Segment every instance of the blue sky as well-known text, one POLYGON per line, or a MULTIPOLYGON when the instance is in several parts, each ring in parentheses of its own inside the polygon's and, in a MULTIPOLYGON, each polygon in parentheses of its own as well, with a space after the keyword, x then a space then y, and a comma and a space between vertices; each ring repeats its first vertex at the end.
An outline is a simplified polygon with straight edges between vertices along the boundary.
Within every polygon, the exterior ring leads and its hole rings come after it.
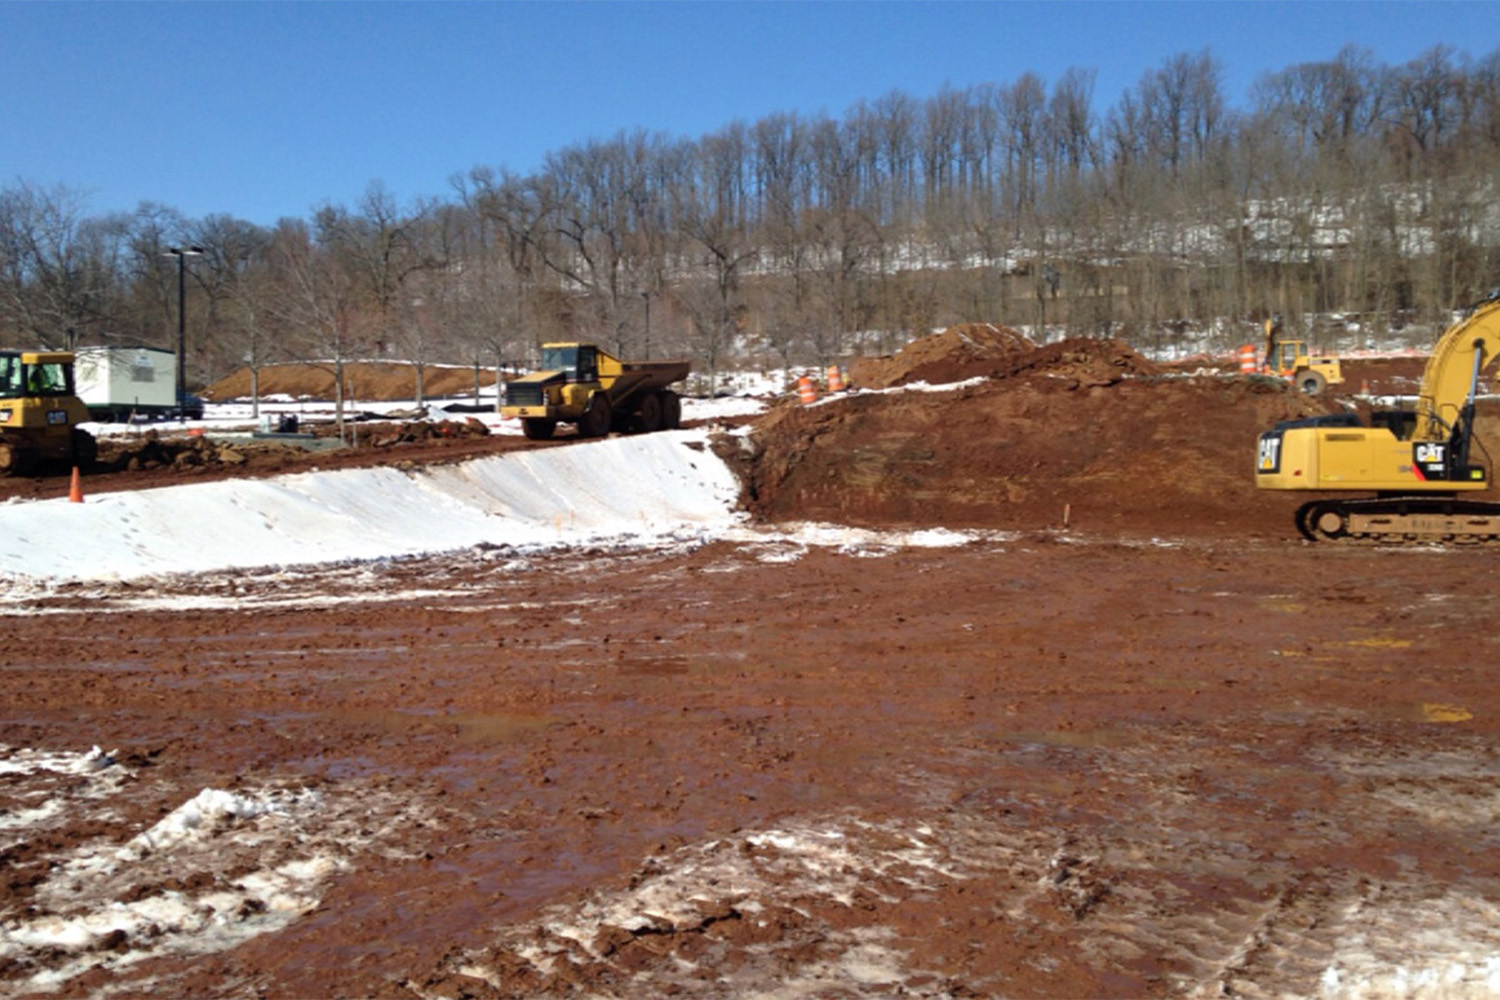
POLYGON ((1170 55, 1209 48, 1224 66, 1227 94, 1239 106, 1258 75, 1300 62, 1330 59, 1347 43, 1367 48, 1384 63, 1402 64, 1440 43, 1479 59, 1500 46, 1500 2, 972 2, 434 2, 80 3, 0 0, 0 184, 63 185, 85 193, 90 214, 133 210, 142 201, 160 202, 194 218, 222 212, 262 224, 308 215, 324 202, 351 204, 377 179, 401 201, 450 194, 449 178, 479 165, 532 172, 550 150, 636 128, 689 138, 779 111, 840 116, 853 103, 898 90, 923 99, 943 87, 1012 81, 1029 69, 1050 83, 1071 65, 1098 71, 1097 96, 1105 107, 1170 55))

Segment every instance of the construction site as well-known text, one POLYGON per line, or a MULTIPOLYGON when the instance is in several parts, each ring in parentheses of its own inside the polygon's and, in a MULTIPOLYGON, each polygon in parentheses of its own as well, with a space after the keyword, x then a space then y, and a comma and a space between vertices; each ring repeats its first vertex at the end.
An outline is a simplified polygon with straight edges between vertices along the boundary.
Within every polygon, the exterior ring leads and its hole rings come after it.
MULTIPOLYGON (((1278 423, 1369 411, 1374 399, 1415 394, 1425 357, 1344 358, 1342 384, 1314 396, 1279 378, 1240 373, 1232 356, 1154 363, 1118 340, 1034 342, 1005 327, 971 324, 932 334, 889 356, 851 359, 846 390, 801 400, 790 383, 753 413, 725 416, 684 399, 683 430, 533 441, 473 415, 365 423, 357 445, 331 450, 170 432, 102 439, 76 505, 66 475, 1 479, 6 634, 0 684, 0 992, 27 996, 405 997, 1489 997, 1500 993, 1500 869, 1493 860, 1500 807, 1500 674, 1486 615, 1500 595, 1485 545, 1319 545, 1298 534, 1288 493, 1256 488, 1256 437, 1278 423), (383 539, 396 523, 458 539, 472 503, 499 529, 471 541, 317 555, 316 518, 337 515, 383 539), (220 545, 242 518, 264 539, 218 567, 159 572, 220 545), (628 533, 569 535, 606 503, 628 533), (46 545, 67 550, 46 573, 15 570, 46 545), (526 492, 493 499, 515 462, 526 492), (262 505, 295 492, 297 516, 262 505), (425 506, 375 490, 419 490, 425 506)), ((1500 455, 1500 416, 1486 375, 1476 389, 1475 456, 1500 455)), ((298 397, 317 372, 262 372, 261 391, 298 397)), ((244 396, 238 384, 208 388, 211 403, 244 396)))

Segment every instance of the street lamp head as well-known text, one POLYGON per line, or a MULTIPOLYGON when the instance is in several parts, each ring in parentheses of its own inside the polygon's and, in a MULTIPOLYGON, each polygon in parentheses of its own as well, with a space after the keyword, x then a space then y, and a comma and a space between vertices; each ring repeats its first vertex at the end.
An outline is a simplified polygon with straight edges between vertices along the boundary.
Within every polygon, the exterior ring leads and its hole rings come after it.
POLYGON ((204 253, 204 248, 197 246, 184 247, 170 247, 166 249, 162 256, 176 256, 180 258, 188 256, 198 256, 204 253))

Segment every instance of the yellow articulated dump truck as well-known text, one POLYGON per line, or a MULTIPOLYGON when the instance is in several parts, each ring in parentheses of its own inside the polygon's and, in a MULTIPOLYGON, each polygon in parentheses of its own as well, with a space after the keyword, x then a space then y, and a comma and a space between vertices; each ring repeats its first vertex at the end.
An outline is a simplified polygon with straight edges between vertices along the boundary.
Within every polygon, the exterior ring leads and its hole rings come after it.
POLYGON ((1413 409, 1375 409, 1366 421, 1352 412, 1280 423, 1259 437, 1255 471, 1257 488, 1342 494, 1307 501, 1294 514, 1298 531, 1309 540, 1348 543, 1500 543, 1500 502, 1464 498, 1490 487, 1489 457, 1475 434, 1475 411, 1481 376, 1500 355, 1500 290, 1496 291, 1441 335, 1427 364, 1413 409))
POLYGON ((646 432, 678 428, 680 421, 680 398, 667 386, 685 379, 691 369, 688 361, 624 362, 592 344, 578 343, 544 343, 539 371, 505 383, 501 412, 504 417, 520 418, 525 435, 532 440, 550 439, 559 423, 574 424, 581 437, 603 437, 611 431, 646 432))
POLYGON ((86 405, 74 393, 74 356, 71 352, 0 350, 0 475, 31 475, 47 463, 88 468, 97 458, 97 443, 92 435, 76 426, 90 419, 86 405))

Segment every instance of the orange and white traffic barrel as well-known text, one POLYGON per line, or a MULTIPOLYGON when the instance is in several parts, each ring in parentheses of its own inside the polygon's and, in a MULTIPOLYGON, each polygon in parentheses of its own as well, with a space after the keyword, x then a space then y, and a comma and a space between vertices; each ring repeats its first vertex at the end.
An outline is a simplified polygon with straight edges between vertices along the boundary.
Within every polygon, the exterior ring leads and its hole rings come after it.
POLYGON ((845 387, 842 370, 839 365, 829 365, 826 371, 827 388, 830 393, 835 393, 844 391, 845 387))
POLYGON ((1251 344, 1241 345, 1238 351, 1240 373, 1245 374, 1253 374, 1258 370, 1257 355, 1257 348, 1251 344))
POLYGON ((818 394, 816 386, 812 378, 808 376, 802 376, 797 381, 797 388, 799 397, 802 404, 806 405, 814 402, 818 399, 818 394))

